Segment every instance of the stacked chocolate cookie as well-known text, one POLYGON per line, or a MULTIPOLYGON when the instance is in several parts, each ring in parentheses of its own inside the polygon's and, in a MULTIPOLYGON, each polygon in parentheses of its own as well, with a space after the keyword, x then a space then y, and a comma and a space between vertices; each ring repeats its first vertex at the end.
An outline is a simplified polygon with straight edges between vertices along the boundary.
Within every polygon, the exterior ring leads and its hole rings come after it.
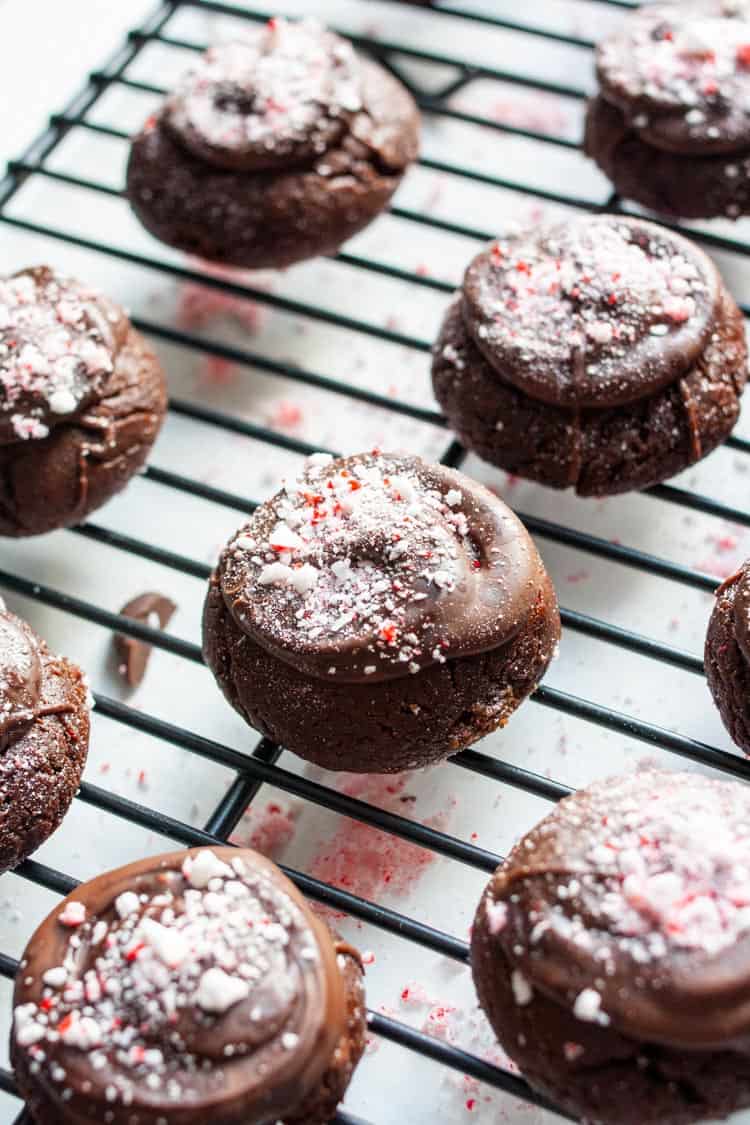
POLYGON ((81 282, 59 275, 46 266, 23 270, 0 281, 0 535, 19 536, 37 534, 79 522, 119 491, 142 467, 160 429, 166 410, 165 376, 154 353, 118 306, 81 282))
POLYGON ((42 923, 28 944, 16 984, 11 1052, 18 1084, 38 1125, 104 1121, 127 1125, 136 1118, 143 1123, 219 1121, 239 1125, 282 1120, 287 1125, 325 1125, 334 1113, 364 1047, 365 1019, 361 961, 356 950, 335 938, 274 864, 247 850, 218 848, 175 853, 135 863, 100 877, 78 889, 42 923))
POLYGON ((739 415, 739 400, 747 379, 747 354, 743 318, 711 259, 681 235, 640 219, 605 215, 582 217, 499 240, 477 256, 467 269, 461 292, 448 311, 434 351, 433 381, 436 397, 465 445, 488 461, 511 472, 559 488, 572 487, 583 496, 602 496, 644 488, 670 477, 708 454, 729 435, 739 415))
POLYGON ((302 475, 260 508, 227 545, 211 582, 204 612, 204 655, 229 701, 254 727, 303 757, 328 768, 367 772, 392 772, 436 762, 504 724, 539 681, 555 652, 561 627, 555 594, 539 555, 523 525, 495 495, 462 474, 418 459, 376 452, 338 460, 322 454, 309 459, 302 475))
POLYGON ((597 67, 600 91, 589 105, 584 149, 612 180, 618 192, 657 212, 687 218, 726 216, 735 220, 750 210, 750 116, 746 110, 750 88, 750 4, 745 0, 682 0, 678 3, 656 3, 639 8, 598 48, 597 67))
POLYGON ((210 48, 191 69, 133 143, 127 173, 127 195, 137 216, 148 230, 163 242, 210 260, 248 268, 281 267, 321 254, 331 253, 382 211, 418 152, 419 114, 409 92, 381 66, 356 54, 350 43, 311 21, 294 23, 274 18, 242 41, 210 48))
POLYGON ((27 623, 9 612, 0 599, 0 873, 17 866, 48 838, 61 822, 78 787, 88 752, 90 695, 84 676, 74 664, 53 654, 27 623))
POLYGON ((750 1104, 750 1066, 746 1046, 749 1028, 750 903, 750 792, 742 783, 711 780, 700 775, 647 770, 597 783, 566 799, 519 842, 492 879, 480 903, 472 932, 471 961, 480 1002, 505 1049, 533 1085, 578 1118, 608 1125, 677 1125, 723 1117, 750 1104))

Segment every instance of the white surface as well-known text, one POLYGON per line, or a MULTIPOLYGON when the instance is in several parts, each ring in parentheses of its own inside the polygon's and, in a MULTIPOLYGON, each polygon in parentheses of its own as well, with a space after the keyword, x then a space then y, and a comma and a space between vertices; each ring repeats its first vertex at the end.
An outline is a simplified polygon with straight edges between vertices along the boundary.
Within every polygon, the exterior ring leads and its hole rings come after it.
MULTIPOLYGON (((344 824, 332 815, 265 789, 238 837, 292 824, 290 841, 276 855, 306 871, 343 874, 362 893, 465 939, 485 877, 476 871, 344 824)), ((142 2, 0 0, 3 25, 0 94, 3 106, 2 156, 15 154, 146 9, 142 2)), ((377 444, 439 455, 447 444, 445 432, 243 367, 225 384, 193 352, 157 345, 175 393, 345 452, 377 444)), ((519 508, 723 576, 748 554, 748 532, 641 496, 589 503, 507 478, 471 458, 465 469, 495 486, 519 508)), ((729 744, 702 680, 568 632, 546 683, 730 750, 729 744)), ((553 1119, 384 1042, 367 1054, 350 1091, 346 1107, 377 1125, 469 1122, 550 1125, 553 1119)), ((475 1003, 468 971, 371 927, 344 921, 342 929, 375 957, 367 976, 369 1004, 495 1060, 500 1057, 475 1003)), ((204 334, 431 407, 427 355, 272 311, 260 314, 254 333, 225 317, 213 317, 204 334)), ((707 595, 541 541, 540 546, 566 605, 700 654, 711 602, 707 595)), ((203 583, 63 532, 36 541, 0 544, 0 565, 114 610, 145 588, 173 595, 180 607, 170 629, 198 642, 203 583)), ((329 783, 501 853, 549 807, 544 802, 447 766, 405 780, 327 778, 329 783)), ((96 716, 87 780, 200 826, 233 778, 225 769, 96 716)), ((275 7, 290 12, 314 11, 343 27, 365 26, 388 35, 583 84, 591 79, 589 55, 370 0, 282 1, 275 7)), ((649 759, 676 767, 678 758, 530 703, 481 749, 574 786, 649 759)), ((431 340, 447 301, 443 295, 322 260, 251 283, 431 340)), ((602 177, 578 155, 442 121, 426 123, 424 153, 604 201, 609 191, 602 177)), ((93 520, 208 563, 241 519, 237 513, 139 479, 93 520)), ((242 437, 170 417, 152 462, 259 500, 299 461, 242 437)), ((173 325, 181 294, 166 275, 0 226, 3 266, 10 269, 46 259, 99 285, 141 315, 173 325)), ((251 750, 255 737, 225 705, 206 670, 157 651, 131 704, 236 748, 251 750)), ((10 212, 171 261, 181 258, 147 237, 120 201, 35 178, 17 195, 10 212)), ((76 801, 62 828, 37 858, 82 878, 171 844, 76 801)), ((533 222, 554 211, 530 199, 418 169, 409 174, 399 197, 402 204, 492 230, 514 221, 533 222)), ((478 244, 385 216, 346 249, 411 269, 423 268, 455 283, 478 244)), ((79 661, 103 694, 123 695, 111 666, 107 631, 21 598, 10 599, 57 648, 79 661)), ((470 97, 480 110, 579 134, 581 105, 518 96, 485 82, 470 97)), ((30 932, 56 900, 14 875, 0 883, 0 949, 19 955, 30 932)), ((122 183, 125 145, 76 130, 53 156, 50 166, 116 185, 122 183)), ((738 506, 746 505, 748 459, 721 450, 678 482, 738 506)), ((524 7, 524 18, 594 34, 594 6, 574 0, 539 0, 524 7)), ((155 99, 113 89, 98 102, 91 119, 135 129, 155 99)), ((130 69, 131 75, 165 84, 184 63, 182 54, 151 45, 130 69)), ((222 34, 193 13, 176 16, 169 31, 198 38, 222 34)), ((720 262, 737 294, 748 298, 750 273, 728 254, 720 262)), ((6 1040, 10 986, 0 983, 0 1039, 6 1040)), ((484 0, 487 10, 519 15, 512 0, 484 0)), ((18 1105, 0 1097, 0 1122, 11 1122, 18 1105)), ((281 765, 313 774, 288 753, 281 765)))

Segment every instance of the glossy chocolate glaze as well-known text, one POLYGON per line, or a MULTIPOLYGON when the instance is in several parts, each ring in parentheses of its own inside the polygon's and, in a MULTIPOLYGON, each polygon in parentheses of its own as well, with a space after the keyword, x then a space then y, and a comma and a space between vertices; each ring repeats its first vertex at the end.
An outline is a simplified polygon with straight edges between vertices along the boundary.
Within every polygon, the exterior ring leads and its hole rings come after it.
POLYGON ((320 454, 309 460, 302 476, 260 507, 226 547, 217 569, 217 584, 236 626, 267 650, 306 674, 337 681, 358 682, 398 678, 452 658, 476 654, 500 647, 515 636, 548 585, 544 566, 525 528, 507 507, 487 489, 458 472, 411 457, 376 452, 335 460, 320 454))
POLYGON ((276 866, 255 853, 228 847, 179 852, 134 863, 78 887, 39 927, 26 949, 16 984, 12 1051, 21 1086, 42 1121, 130 1123, 136 1114, 141 1125, 214 1121, 242 1125, 271 1122, 292 1111, 323 1076, 346 1026, 342 980, 331 935, 276 866))
POLYGON ((72 703, 44 703, 42 699, 42 662, 39 638, 27 623, 7 611, 0 599, 0 752, 5 751, 28 732, 36 719, 46 715, 64 714, 75 710, 72 703))
POLYGON ((641 401, 689 372, 704 351, 714 330, 721 296, 721 279, 711 260, 689 240, 644 220, 602 215, 589 216, 499 240, 473 260, 466 273, 463 290, 463 317, 467 331, 499 378, 545 404, 577 408, 614 406, 641 401))
POLYGON ((579 1021, 637 1040, 678 1049, 750 1051, 750 791, 735 781, 718 781, 694 774, 649 770, 596 783, 566 799, 517 845, 491 881, 479 907, 476 924, 512 969, 516 1003, 527 1005, 536 994, 573 1013, 579 1021))
POLYGON ((27 731, 36 717, 41 697, 41 663, 36 636, 26 623, 3 609, 0 612, 0 751, 4 751, 27 731))

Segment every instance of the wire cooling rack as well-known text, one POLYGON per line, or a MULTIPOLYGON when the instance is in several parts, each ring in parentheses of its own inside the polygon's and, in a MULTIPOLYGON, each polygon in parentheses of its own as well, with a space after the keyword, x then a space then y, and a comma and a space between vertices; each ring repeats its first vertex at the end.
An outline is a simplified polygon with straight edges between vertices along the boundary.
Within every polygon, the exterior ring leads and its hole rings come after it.
MULTIPOLYGON (((120 88, 159 96, 162 88, 132 76, 133 67, 148 44, 167 50, 195 50, 206 45, 171 35, 172 20, 187 9, 262 22, 274 13, 212 0, 165 0, 96 72, 19 158, 11 162, 0 184, 0 223, 167 277, 214 290, 419 353, 429 353, 430 340, 304 300, 275 294, 203 269, 113 245, 105 235, 95 238, 18 213, 10 205, 30 180, 50 180, 118 199, 121 191, 112 184, 52 167, 49 161, 63 141, 78 130, 125 142, 130 131, 91 115, 107 92, 120 88)), ((187 846, 225 842, 263 785, 352 818, 482 872, 491 873, 501 858, 476 844, 386 810, 278 765, 282 750, 263 738, 248 755, 103 694, 96 694, 96 714, 232 770, 235 778, 201 829, 87 781, 80 788, 77 800, 187 846)), ((567 81, 552 81, 543 69, 536 76, 378 36, 352 35, 359 48, 371 53, 406 82, 426 116, 523 139, 539 145, 539 160, 553 149, 576 150, 577 140, 550 130, 509 123, 455 106, 455 96, 478 80, 582 102, 587 91, 567 81)), ((437 411, 242 347, 211 341, 194 332, 135 317, 136 326, 152 338, 236 363, 436 427, 445 427, 437 411)), ((571 693, 543 686, 534 697, 536 704, 745 780, 750 779, 750 763, 733 753, 571 693)), ((716 576, 632 546, 520 511, 521 518, 540 541, 551 543, 707 594, 715 588, 716 576)), ((286 873, 312 899, 462 964, 469 960, 467 943, 411 917, 288 868, 286 873)), ((0 568, 0 587, 109 630, 123 632, 194 664, 202 662, 199 646, 18 574, 0 568)), ((375 1010, 368 1016, 373 1034, 516 1097, 547 1107, 519 1076, 375 1010)), ((671 645, 573 609, 562 608, 563 628, 698 677, 704 675, 701 659, 671 645)), ((419 17, 437 24, 448 19, 538 39, 540 51, 560 46, 589 51, 594 44, 585 36, 448 3, 419 17)), ((294 454, 309 454, 320 447, 205 404, 173 396, 171 414, 206 424, 219 434, 240 435, 294 454)), ((491 170, 423 156, 420 167, 476 184, 574 208, 600 209, 586 196, 496 174, 491 170)), ((211 569, 204 563, 149 542, 147 525, 142 538, 90 522, 73 530, 78 536, 205 582, 211 569)), ((471 748, 453 758, 454 767, 552 802, 571 792, 565 784, 471 748)), ((148 482, 245 514, 254 511, 255 502, 193 476, 151 466, 144 473, 148 482)), ((750 512, 684 487, 661 485, 647 491, 659 501, 743 527, 750 527, 750 512)), ((335 257, 347 267, 449 295, 455 287, 449 282, 345 249, 335 257)), ((495 233, 431 214, 419 208, 393 204, 391 216, 439 234, 486 241, 495 233)), ((55 893, 67 894, 76 884, 68 874, 31 859, 16 874, 55 893)), ((728 234, 696 229, 690 233, 716 252, 750 255, 750 244, 728 234)), ((467 454, 446 432, 442 462, 459 467, 467 454)), ((18 964, 13 957, 0 951, 0 975, 12 979, 18 964)), ((750 441, 732 436, 726 447, 746 457, 750 441)), ((629 8, 623 0, 589 0, 587 7, 629 8)), ((0 1089, 14 1093, 13 1075, 0 1068, 0 1089)), ((360 1120, 342 1111, 335 1120, 353 1125, 360 1120)), ((613 194, 602 206, 617 211, 621 201, 613 194)))

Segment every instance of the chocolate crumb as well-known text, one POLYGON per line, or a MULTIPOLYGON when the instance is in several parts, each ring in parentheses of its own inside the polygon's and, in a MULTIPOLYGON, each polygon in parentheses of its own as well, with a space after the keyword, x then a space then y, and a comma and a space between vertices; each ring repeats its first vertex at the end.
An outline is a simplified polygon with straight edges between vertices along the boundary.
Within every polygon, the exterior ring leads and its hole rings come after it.
MULTIPOLYGON (((118 672, 128 685, 132 688, 138 687, 142 682, 150 656, 152 646, 136 638, 120 633, 115 633, 114 640, 118 672)), ((121 615, 149 626, 163 628, 169 623, 177 608, 176 604, 167 597, 156 592, 146 592, 128 601, 120 611, 121 615)))

